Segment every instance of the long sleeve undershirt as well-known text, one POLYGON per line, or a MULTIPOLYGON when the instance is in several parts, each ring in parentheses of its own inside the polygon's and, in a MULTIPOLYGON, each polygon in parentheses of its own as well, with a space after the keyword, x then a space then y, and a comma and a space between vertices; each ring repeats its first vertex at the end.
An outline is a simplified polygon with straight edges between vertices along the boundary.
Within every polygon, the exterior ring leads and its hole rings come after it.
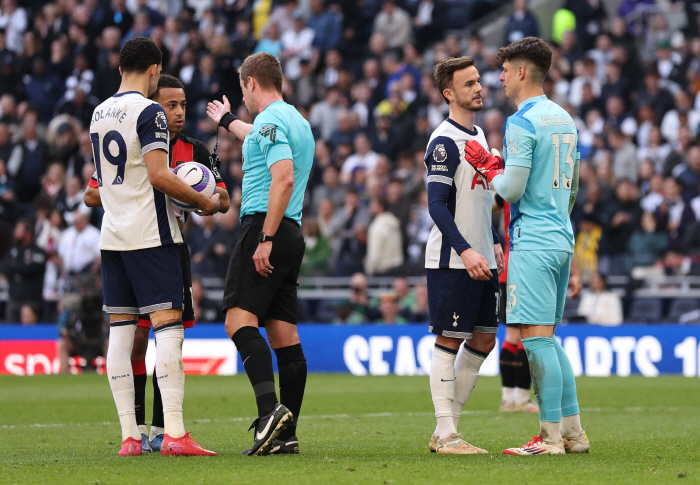
POLYGON ((530 168, 519 166, 508 166, 507 164, 503 174, 495 177, 492 181, 492 185, 497 194, 510 203, 515 203, 523 196, 530 173, 530 168))

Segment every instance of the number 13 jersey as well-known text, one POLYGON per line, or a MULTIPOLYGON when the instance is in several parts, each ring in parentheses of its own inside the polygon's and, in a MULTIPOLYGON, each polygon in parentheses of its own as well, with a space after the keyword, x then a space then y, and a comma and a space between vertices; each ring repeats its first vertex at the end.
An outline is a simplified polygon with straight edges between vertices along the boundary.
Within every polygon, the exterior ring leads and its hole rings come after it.
POLYGON ((558 250, 573 253, 574 237, 568 210, 575 168, 579 162, 578 131, 571 116, 561 107, 543 95, 530 98, 521 103, 517 112, 507 119, 504 141, 504 157, 506 166, 518 166, 531 168, 523 196, 516 202, 510 204, 511 217, 509 226, 510 250, 558 250))
MULTIPOLYGON (((91 119, 90 132, 101 200, 105 213, 103 219, 99 246, 101 250, 129 251, 183 242, 169 196, 154 188, 150 183, 143 155, 153 150, 164 150, 167 154, 169 147, 169 138, 167 117, 159 104, 144 97, 141 93, 134 91, 115 94, 96 108, 91 119)), ((163 163, 167 166, 168 160, 166 155, 163 163)))

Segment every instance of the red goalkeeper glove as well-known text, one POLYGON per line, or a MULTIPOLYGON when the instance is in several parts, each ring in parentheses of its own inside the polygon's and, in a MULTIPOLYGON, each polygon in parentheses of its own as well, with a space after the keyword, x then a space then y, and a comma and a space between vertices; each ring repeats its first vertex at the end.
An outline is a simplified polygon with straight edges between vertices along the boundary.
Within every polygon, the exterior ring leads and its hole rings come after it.
POLYGON ((465 155, 466 161, 472 165, 477 172, 485 178, 490 184, 494 177, 503 173, 503 161, 496 149, 492 149, 493 154, 489 154, 479 142, 475 140, 471 140, 466 143, 465 148, 465 155))

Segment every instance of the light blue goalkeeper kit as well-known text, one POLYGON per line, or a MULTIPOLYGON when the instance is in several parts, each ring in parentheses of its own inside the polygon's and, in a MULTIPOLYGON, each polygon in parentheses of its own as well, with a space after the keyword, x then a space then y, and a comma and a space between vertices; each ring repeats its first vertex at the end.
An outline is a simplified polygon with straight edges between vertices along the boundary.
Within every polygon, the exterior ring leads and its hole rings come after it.
MULTIPOLYGON (((578 132, 573 120, 565 110, 543 95, 526 99, 518 107, 518 111, 508 118, 504 140, 505 173, 493 179, 493 185, 498 194, 517 181, 508 179, 510 167, 512 173, 529 174, 521 196, 511 202, 511 218, 509 227, 510 245, 506 299, 507 324, 553 325, 561 323, 574 248, 574 236, 569 216, 578 185, 578 132)), ((573 370, 560 344, 554 338, 535 337, 522 340, 528 355, 537 400, 540 405, 540 421, 559 422, 562 416, 570 416, 579 413, 573 370)))

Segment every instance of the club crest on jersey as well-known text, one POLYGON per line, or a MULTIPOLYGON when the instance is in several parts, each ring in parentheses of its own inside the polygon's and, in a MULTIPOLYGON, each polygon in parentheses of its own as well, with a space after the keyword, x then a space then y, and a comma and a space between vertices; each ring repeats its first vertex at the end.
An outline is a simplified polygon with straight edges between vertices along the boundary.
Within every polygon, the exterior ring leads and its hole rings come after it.
POLYGON ((442 163, 446 161, 447 159, 447 153, 444 145, 443 144, 439 144, 434 148, 433 153, 433 159, 438 163, 442 163))
POLYGON ((274 125, 267 125, 262 128, 261 128, 259 132, 263 137, 267 137, 269 136, 271 142, 275 144, 276 138, 276 128, 278 128, 274 125))
POLYGON ((161 111, 156 115, 155 122, 158 128, 162 130, 168 129, 167 128, 167 120, 164 113, 161 111))

